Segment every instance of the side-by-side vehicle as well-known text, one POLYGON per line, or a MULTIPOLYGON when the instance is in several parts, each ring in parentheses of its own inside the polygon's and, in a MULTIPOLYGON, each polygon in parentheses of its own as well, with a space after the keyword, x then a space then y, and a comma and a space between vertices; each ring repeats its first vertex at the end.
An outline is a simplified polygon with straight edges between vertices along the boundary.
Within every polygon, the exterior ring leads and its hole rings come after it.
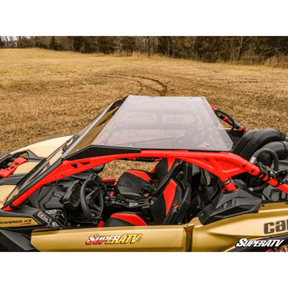
POLYGON ((75 135, 63 136, 32 144, 0 155, 0 251, 286 251, 288 236, 288 141, 285 134, 273 128, 248 130, 223 111, 209 104, 205 97, 155 97, 131 95, 112 104, 75 135), (127 168, 118 178, 101 177, 107 163, 120 160, 127 163, 131 161, 155 163, 150 171, 127 168), (232 126, 225 129, 221 124, 219 118, 232 126))

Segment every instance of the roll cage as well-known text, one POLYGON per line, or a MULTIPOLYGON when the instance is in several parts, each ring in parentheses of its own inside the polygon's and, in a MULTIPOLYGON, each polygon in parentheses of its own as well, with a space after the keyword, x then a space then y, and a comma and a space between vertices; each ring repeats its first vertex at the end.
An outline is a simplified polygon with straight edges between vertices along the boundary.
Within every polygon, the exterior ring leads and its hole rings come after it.
POLYGON ((237 189, 232 180, 231 177, 246 172, 254 176, 259 177, 264 181, 284 192, 288 194, 288 185, 274 173, 272 169, 268 168, 266 170, 255 165, 235 154, 227 152, 203 152, 175 150, 164 151, 160 150, 143 150, 139 153, 118 154, 94 157, 72 160, 63 160, 61 164, 46 175, 34 185, 21 193, 16 199, 13 199, 6 203, 3 209, 5 211, 11 211, 22 203, 36 191, 44 185, 84 171, 116 160, 133 160, 152 157, 161 158, 176 158, 195 165, 210 172, 219 178, 223 185, 222 187, 222 191, 232 191, 237 189))

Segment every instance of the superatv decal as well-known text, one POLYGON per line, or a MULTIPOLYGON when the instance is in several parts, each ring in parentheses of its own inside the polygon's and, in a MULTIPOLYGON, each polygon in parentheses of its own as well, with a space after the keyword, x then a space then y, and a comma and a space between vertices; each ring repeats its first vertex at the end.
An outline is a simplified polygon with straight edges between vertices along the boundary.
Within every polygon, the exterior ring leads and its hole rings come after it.
POLYGON ((25 226, 29 226, 38 225, 38 223, 32 219, 30 218, 26 218, 8 217, 0 217, 0 227, 12 227, 25 226))
POLYGON ((245 238, 243 238, 238 241, 238 243, 234 246, 239 247, 279 247, 284 240, 249 240, 245 238))
POLYGON ((275 232, 279 232, 283 231, 288 230, 288 218, 287 220, 283 220, 275 222, 265 223, 264 226, 264 233, 266 234, 270 234, 275 232))
POLYGON ((85 244, 87 245, 91 245, 108 244, 134 244, 140 241, 142 237, 142 234, 125 234, 118 236, 101 236, 98 234, 92 234, 86 242, 85 244))

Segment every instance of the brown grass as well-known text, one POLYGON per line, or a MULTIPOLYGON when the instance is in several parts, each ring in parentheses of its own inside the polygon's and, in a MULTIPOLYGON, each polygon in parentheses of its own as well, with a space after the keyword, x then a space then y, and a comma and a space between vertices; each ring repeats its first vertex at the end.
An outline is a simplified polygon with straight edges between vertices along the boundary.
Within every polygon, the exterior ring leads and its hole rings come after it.
MULTIPOLYGON (((131 57, 113 56, 106 56, 98 54, 83 54, 71 52, 60 52, 37 49, 0 49, 0 105, 1 125, 0 154, 17 147, 55 136, 73 134, 79 130, 110 103, 130 94, 134 95, 169 96, 205 96, 209 102, 227 112, 238 121, 244 124, 248 129, 274 127, 288 133, 288 117, 287 112, 288 98, 288 70, 263 66, 251 66, 224 64, 220 63, 210 64, 187 60, 180 60, 157 57, 149 59, 139 55, 131 57)), ((121 173, 116 169, 115 174, 121 173)), ((109 169, 107 176, 111 174, 109 169)))

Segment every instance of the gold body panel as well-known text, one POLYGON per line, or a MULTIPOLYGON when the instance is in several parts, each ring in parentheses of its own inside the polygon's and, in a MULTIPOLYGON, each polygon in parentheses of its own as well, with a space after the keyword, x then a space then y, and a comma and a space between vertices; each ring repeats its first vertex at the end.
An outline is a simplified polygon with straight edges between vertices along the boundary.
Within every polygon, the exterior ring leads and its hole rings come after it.
POLYGON ((39 162, 27 162, 23 164, 22 164, 16 168, 15 172, 12 174, 16 175, 14 174, 20 174, 24 173, 26 174, 30 172, 35 166, 39 164, 39 162))
POLYGON ((31 218, 15 217, 0 217, 0 228, 17 227, 35 226, 39 224, 35 221, 35 220, 31 218))
POLYGON ((129 252, 144 251, 148 252, 159 251, 186 251, 186 232, 183 225, 173 225, 171 226, 141 226, 95 228, 86 228, 57 231, 33 231, 31 238, 31 244, 37 249, 41 251, 96 251, 109 251, 114 252, 118 251, 129 252), (100 244, 85 244, 92 239, 96 239, 96 237, 112 237, 100 244))
POLYGON ((23 150, 28 150, 28 149, 33 153, 39 157, 47 157, 53 152, 66 141, 72 137, 72 135, 68 135, 70 136, 62 136, 55 138, 46 140, 39 142, 26 146, 20 148, 15 150, 13 150, 13 153, 19 152, 23 150))
POLYGON ((157 226, 141 226, 94 228, 82 228, 57 231, 46 230, 34 230, 31 239, 31 244, 37 249, 41 251, 110 251, 114 252, 119 251, 127 252, 152 251, 173 251, 178 252, 183 251, 208 252, 227 251, 234 249, 239 239, 244 238, 254 240, 284 235, 288 233, 288 231, 276 232, 269 234, 264 234, 264 224, 268 222, 274 222, 288 219, 288 205, 284 203, 274 203, 262 205, 258 213, 250 213, 222 220, 206 225, 200 223, 198 218, 194 218, 191 222, 185 225, 157 226), (101 244, 93 243, 93 240, 101 240, 101 236, 103 241, 101 244))
POLYGON ((6 200, 9 195, 13 190, 15 187, 15 185, 3 185, 1 186, 0 187, 0 208, 2 208, 6 200))
POLYGON ((192 251, 203 252, 228 251, 234 249, 239 239, 244 238, 254 240, 278 236, 288 233, 288 231, 277 232, 266 234, 264 232, 264 223, 275 222, 288 219, 288 204, 284 203, 271 203, 261 205, 258 213, 250 213, 218 221, 204 226, 200 223, 198 218, 194 218, 191 222, 194 226, 192 238, 192 251))

